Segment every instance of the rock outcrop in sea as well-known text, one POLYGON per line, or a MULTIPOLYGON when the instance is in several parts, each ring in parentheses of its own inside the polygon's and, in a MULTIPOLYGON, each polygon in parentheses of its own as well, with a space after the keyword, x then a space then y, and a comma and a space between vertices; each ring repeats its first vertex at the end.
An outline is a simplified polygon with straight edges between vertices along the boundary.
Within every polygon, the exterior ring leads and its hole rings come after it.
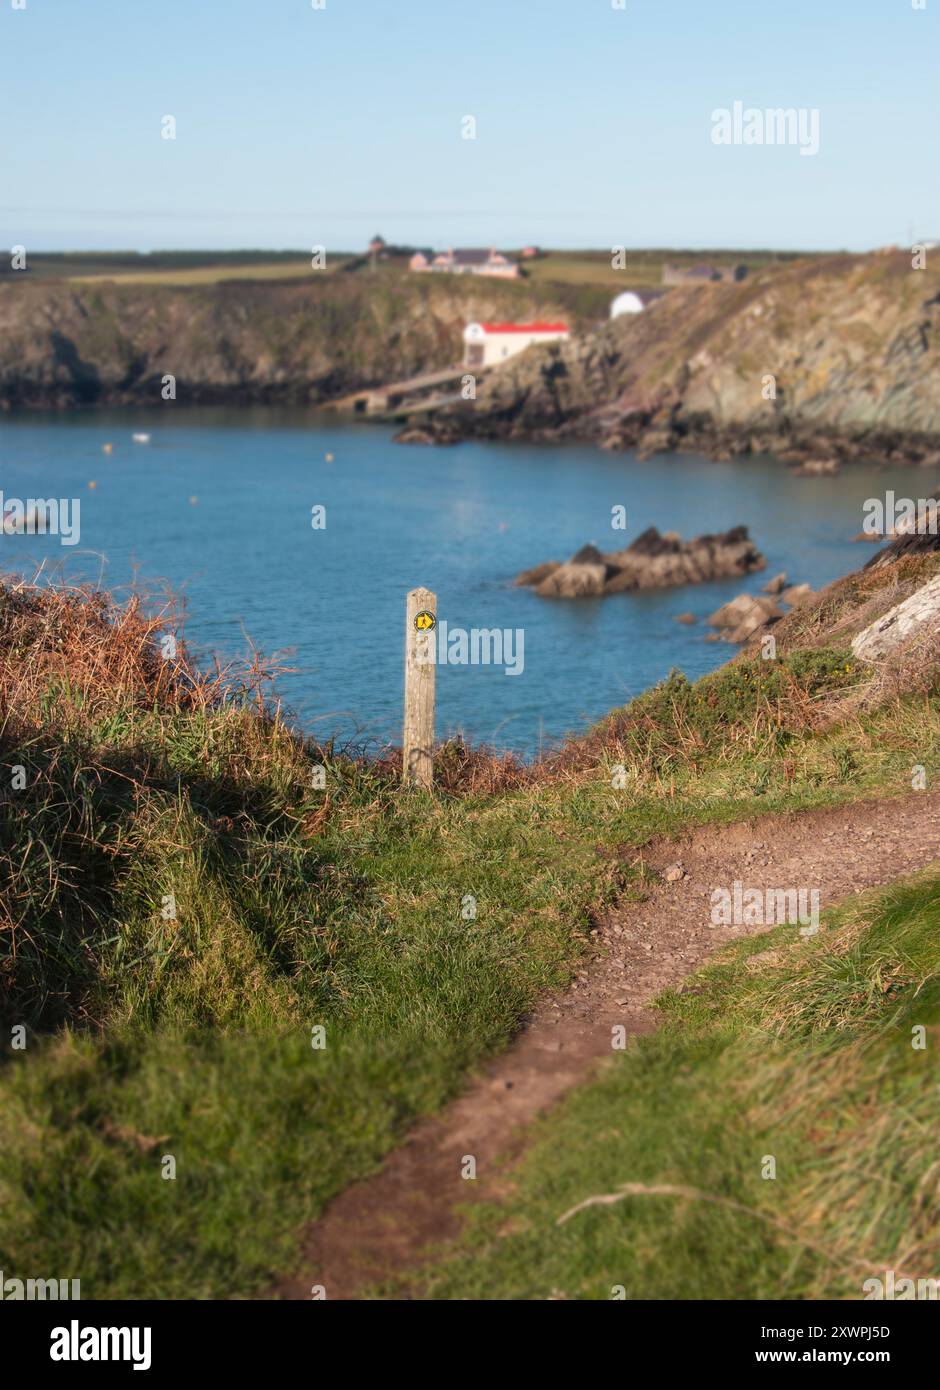
POLYGON ((747 528, 740 525, 722 534, 704 535, 685 542, 674 531, 661 534, 654 526, 645 531, 626 548, 618 551, 602 552, 594 545, 585 545, 566 563, 548 562, 523 572, 514 582, 531 587, 542 597, 574 598, 599 596, 641 589, 673 587, 744 575, 766 568, 765 558, 749 538, 747 528))
POLYGON ((764 586, 766 596, 743 593, 724 604, 706 620, 707 625, 718 630, 706 640, 722 640, 730 643, 743 644, 761 635, 784 616, 784 609, 780 607, 781 603, 792 609, 813 599, 816 595, 808 584, 786 586, 786 576, 781 574, 764 586))

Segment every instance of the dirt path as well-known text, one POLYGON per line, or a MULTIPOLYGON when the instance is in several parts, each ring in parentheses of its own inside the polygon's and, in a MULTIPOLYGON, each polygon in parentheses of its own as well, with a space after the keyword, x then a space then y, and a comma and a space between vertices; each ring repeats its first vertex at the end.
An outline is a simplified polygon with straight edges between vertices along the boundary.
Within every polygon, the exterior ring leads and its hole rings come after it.
POLYGON ((734 825, 699 829, 679 840, 654 843, 634 855, 657 875, 643 903, 622 903, 597 924, 598 951, 583 966, 570 992, 543 1001, 511 1048, 486 1066, 452 1104, 420 1124, 374 1175, 342 1192, 306 1234, 300 1275, 282 1280, 272 1292, 281 1298, 310 1299, 312 1285, 323 1285, 327 1298, 350 1299, 387 1274, 419 1266, 427 1248, 452 1238, 459 1230, 458 1206, 499 1195, 501 1177, 493 1171, 494 1159, 522 1151, 525 1125, 572 1086, 587 1079, 599 1061, 611 1055, 612 1025, 621 1024, 634 1036, 657 1026, 649 1001, 697 968, 714 948, 759 928, 711 926, 711 895, 716 887, 819 889, 822 908, 860 891, 901 878, 940 858, 940 794, 919 793, 902 799, 867 802, 823 812, 767 817, 734 825), (463 1155, 476 1157, 477 1181, 461 1178, 463 1155))

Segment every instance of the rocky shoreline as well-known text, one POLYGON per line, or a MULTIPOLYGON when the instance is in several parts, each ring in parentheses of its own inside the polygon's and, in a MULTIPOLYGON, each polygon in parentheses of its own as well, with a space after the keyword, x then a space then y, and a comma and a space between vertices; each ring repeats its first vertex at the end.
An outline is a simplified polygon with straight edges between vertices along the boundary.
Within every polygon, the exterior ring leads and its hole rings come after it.
POLYGON ((520 427, 511 417, 475 415, 471 407, 440 414, 418 426, 411 424, 393 436, 396 443, 448 446, 471 440, 540 443, 585 443, 616 452, 633 452, 643 462, 661 454, 695 453, 717 462, 761 456, 772 457, 789 466, 801 477, 833 476, 843 466, 858 462, 900 467, 940 468, 940 436, 879 428, 848 431, 808 429, 793 421, 780 421, 773 430, 761 432, 751 427, 721 424, 708 417, 687 418, 667 408, 657 412, 630 412, 608 433, 599 422, 577 415, 552 426, 520 427))
POLYGON ((561 343, 531 349, 478 383, 475 400, 456 402, 425 418, 413 418, 401 441, 450 443, 463 439, 525 440, 531 442, 587 442, 612 451, 634 450, 642 458, 688 450, 718 460, 770 454, 810 478, 828 475, 854 460, 940 468, 940 274, 912 271, 905 256, 836 257, 821 265, 808 259, 770 277, 758 275, 738 287, 675 289, 640 314, 622 318, 561 343))

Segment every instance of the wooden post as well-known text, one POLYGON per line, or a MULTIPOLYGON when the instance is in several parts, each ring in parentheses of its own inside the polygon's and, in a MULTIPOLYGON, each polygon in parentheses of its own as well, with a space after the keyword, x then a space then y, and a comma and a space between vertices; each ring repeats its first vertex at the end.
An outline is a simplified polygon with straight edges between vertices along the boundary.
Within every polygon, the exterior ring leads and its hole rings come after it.
POLYGON ((436 595, 428 589, 418 588, 408 592, 406 603, 404 721, 403 734, 403 782, 431 788, 433 781, 433 761, 436 649, 436 595))

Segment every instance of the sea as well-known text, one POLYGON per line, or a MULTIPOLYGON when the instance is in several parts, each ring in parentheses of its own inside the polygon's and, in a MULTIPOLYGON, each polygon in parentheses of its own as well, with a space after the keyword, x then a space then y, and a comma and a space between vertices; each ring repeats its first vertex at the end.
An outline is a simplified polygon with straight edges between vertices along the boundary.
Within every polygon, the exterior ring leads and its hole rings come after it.
POLYGON ((367 754, 401 738, 406 594, 417 586, 432 590, 455 659, 438 667, 436 731, 532 760, 678 669, 693 679, 727 660, 733 648, 708 640, 707 616, 741 591, 759 592, 768 577, 785 570, 791 582, 819 587, 865 563, 875 547, 851 540, 862 528, 866 502, 891 490, 899 497, 929 496, 937 480, 923 470, 854 464, 834 476, 803 478, 770 456, 715 462, 690 454, 639 459, 582 445, 469 442, 446 448, 395 444, 392 428, 309 411, 266 409, 177 409, 167 402, 162 409, 11 415, 0 420, 0 486, 4 499, 56 498, 79 507, 74 544, 61 535, 0 534, 0 571, 48 583, 93 584, 124 600, 137 590, 153 601, 170 589, 183 605, 183 635, 200 661, 242 661, 253 649, 283 668, 275 689, 286 717, 315 738, 367 754), (689 537, 744 524, 768 561, 764 573, 695 586, 573 601, 543 599, 512 582, 519 572, 546 560, 565 560, 586 542, 615 550, 652 525, 689 537), (675 621, 682 612, 696 616, 691 626, 675 621))

